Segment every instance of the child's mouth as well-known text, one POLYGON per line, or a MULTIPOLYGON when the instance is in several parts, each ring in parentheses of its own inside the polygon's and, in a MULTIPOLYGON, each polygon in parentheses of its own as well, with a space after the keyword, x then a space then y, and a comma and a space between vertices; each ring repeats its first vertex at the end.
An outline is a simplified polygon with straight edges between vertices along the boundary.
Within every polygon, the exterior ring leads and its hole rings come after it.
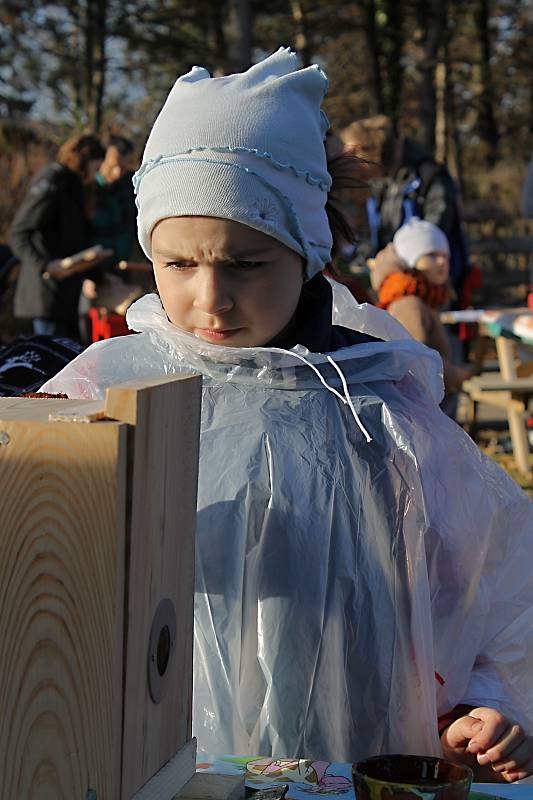
POLYGON ((243 328, 239 328, 219 330, 209 329, 196 329, 196 335, 204 339, 212 341, 221 341, 230 338, 240 332, 243 328))

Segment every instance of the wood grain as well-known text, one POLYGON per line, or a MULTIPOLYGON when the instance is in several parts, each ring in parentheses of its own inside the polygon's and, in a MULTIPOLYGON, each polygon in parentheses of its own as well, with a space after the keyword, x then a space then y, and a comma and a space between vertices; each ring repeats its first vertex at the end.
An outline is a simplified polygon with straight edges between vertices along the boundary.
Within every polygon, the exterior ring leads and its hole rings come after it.
POLYGON ((129 593, 127 603, 127 628, 122 785, 122 799, 127 800, 154 775, 191 737, 193 612, 194 590, 194 541, 196 514, 201 378, 197 376, 179 378, 175 376, 145 390, 136 384, 107 392, 106 412, 115 415, 135 413, 134 456, 131 483, 131 515, 129 529, 129 593), (149 697, 147 678, 147 658, 149 637, 154 613, 162 598, 168 598, 174 603, 177 619, 176 645, 168 666, 169 676, 165 695, 157 705, 149 697))
POLYGON ((53 420, 63 415, 75 416, 86 421, 95 421, 104 417, 104 403, 97 401, 82 401, 78 400, 23 398, 0 398, 0 420, 7 421, 21 420, 32 421, 48 421, 51 415, 53 420))
POLYGON ((0 661, 0 797, 9 800, 84 800, 89 789, 95 789, 99 800, 119 797, 121 740, 125 490, 126 468, 126 425, 110 422, 82 425, 24 420, 31 408, 23 403, 55 406, 69 401, 19 400, 19 409, 3 414, 0 407, 0 430, 6 432, 8 443, 0 447, 0 639, 2 646, 0 661))
POLYGON ((166 781, 163 800, 169 800, 194 769, 194 759, 189 758, 177 787, 172 785, 171 766, 179 763, 174 757, 191 738, 194 555, 201 378, 181 376, 109 389, 104 412, 120 421, 94 421, 102 416, 104 404, 54 399, 0 399, 0 671, 0 800, 120 800, 128 800, 151 780, 166 781), (154 703, 148 691, 148 645, 154 612, 164 598, 173 602, 178 627, 160 702, 154 703), (57 421, 64 415, 90 424, 57 421))

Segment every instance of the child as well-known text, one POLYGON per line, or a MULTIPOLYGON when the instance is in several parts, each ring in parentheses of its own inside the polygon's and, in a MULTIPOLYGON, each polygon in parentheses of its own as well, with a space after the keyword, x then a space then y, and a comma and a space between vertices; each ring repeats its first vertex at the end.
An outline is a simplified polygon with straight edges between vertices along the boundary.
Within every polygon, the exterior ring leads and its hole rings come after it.
POLYGON ((449 268, 450 249, 446 235, 435 225, 428 221, 413 218, 397 231, 391 244, 379 253, 374 261, 371 272, 371 282, 379 297, 379 306, 385 309, 403 325, 415 339, 434 349, 441 355, 444 370, 445 404, 460 390, 462 383, 472 375, 472 371, 453 363, 449 339, 439 317, 438 309, 443 307, 450 301, 449 268))
POLYGON ((507 780, 532 771, 533 745, 515 719, 529 730, 533 717, 533 691, 530 678, 533 615, 530 558, 533 530, 531 505, 524 494, 437 407, 442 394, 438 355, 408 337, 384 311, 357 304, 342 285, 332 286, 320 273, 329 260, 331 237, 325 206, 330 185, 323 142, 328 123, 320 108, 327 80, 317 65, 299 70, 295 53, 282 49, 242 74, 216 78, 196 67, 177 81, 153 127, 136 180, 139 240, 153 264, 159 295, 147 295, 132 306, 126 319, 138 335, 96 343, 45 386, 48 391, 88 398, 101 398, 107 386, 129 379, 196 370, 204 376, 198 498, 193 731, 203 751, 348 760, 389 752, 445 753, 470 762, 479 757, 506 770, 507 780), (449 714, 440 744, 436 716, 449 714))

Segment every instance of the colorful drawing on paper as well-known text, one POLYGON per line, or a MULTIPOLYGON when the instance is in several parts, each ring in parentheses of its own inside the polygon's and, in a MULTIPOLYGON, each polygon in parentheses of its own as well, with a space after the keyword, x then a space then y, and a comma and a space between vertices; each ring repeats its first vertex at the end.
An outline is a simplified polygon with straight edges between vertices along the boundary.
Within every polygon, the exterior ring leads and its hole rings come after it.
POLYGON ((205 769, 209 771, 225 773, 238 771, 244 772, 246 786, 253 789, 264 788, 281 783, 289 784, 288 797, 292 800, 302 800, 310 794, 327 795, 351 795, 345 800, 354 800, 353 785, 351 779, 351 768, 349 764, 336 764, 326 761, 303 759, 274 759, 270 757, 209 757, 202 757, 197 765, 197 769, 205 769))
MULTIPOLYGON (((309 795, 343 795, 342 800, 356 800, 351 777, 351 764, 304 759, 276 759, 258 756, 229 756, 215 757, 203 754, 198 757, 197 770, 225 774, 244 774, 246 786, 250 789, 263 789, 281 783, 290 785, 286 800, 309 800, 309 795)), ((470 795, 470 800, 503 800, 496 795, 481 794, 474 791, 470 795)))
POLYGON ((344 775, 337 774, 331 762, 306 760, 275 760, 270 757, 248 761, 246 771, 246 782, 264 785, 272 781, 298 784, 299 790, 305 793, 322 794, 344 794, 352 790, 352 781, 344 775))

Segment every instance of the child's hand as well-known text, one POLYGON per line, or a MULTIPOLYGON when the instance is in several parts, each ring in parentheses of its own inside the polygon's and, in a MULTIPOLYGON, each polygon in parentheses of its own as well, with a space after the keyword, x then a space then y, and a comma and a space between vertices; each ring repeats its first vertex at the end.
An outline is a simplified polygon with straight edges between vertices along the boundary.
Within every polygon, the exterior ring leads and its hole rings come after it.
POLYGON ((468 716, 461 717, 451 724, 440 736, 446 757, 452 760, 467 761, 469 755, 477 759, 477 763, 482 766, 488 765, 504 780, 510 782, 524 778, 533 773, 533 737, 526 735, 520 725, 507 718, 495 709, 481 707, 473 709, 468 716))

